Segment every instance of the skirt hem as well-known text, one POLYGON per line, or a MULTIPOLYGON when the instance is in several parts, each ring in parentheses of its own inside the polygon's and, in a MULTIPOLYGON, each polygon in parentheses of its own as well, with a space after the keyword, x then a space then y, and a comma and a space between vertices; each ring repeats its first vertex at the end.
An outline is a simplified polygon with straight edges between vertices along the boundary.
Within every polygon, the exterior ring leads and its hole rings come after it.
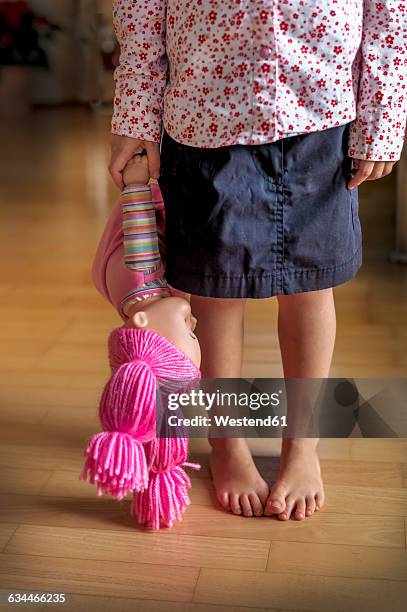
POLYGON ((194 295, 216 298, 236 298, 263 299, 281 295, 286 295, 320 290, 337 286, 350 280, 356 275, 362 264, 362 248, 359 248, 350 260, 339 265, 327 268, 318 268, 286 270, 269 274, 257 275, 220 276, 200 274, 178 266, 171 269, 166 269, 166 277, 168 284, 178 290, 194 295))

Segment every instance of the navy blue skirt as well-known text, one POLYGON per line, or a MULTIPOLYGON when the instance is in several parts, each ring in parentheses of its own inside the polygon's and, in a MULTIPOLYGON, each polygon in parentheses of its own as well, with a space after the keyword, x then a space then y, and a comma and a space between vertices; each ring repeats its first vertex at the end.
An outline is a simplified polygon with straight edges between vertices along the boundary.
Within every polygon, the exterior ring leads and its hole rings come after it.
POLYGON ((161 170, 158 182, 164 199, 166 219, 166 278, 173 287, 195 295, 229 298, 261 298, 324 289, 346 282, 355 276, 362 263, 362 242, 357 188, 349 191, 347 184, 352 174, 352 159, 347 155, 349 123, 322 131, 287 137, 276 142, 259 145, 233 145, 215 148, 201 148, 177 143, 164 129, 161 147, 161 170))

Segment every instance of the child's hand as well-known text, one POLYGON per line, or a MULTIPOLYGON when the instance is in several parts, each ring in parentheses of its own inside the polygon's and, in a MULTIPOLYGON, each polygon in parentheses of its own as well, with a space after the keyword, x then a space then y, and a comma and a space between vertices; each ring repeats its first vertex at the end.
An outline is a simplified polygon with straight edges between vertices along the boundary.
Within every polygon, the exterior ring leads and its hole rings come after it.
POLYGON ((146 140, 141 140, 137 138, 132 138, 115 134, 111 134, 110 138, 111 148, 111 158, 109 166, 109 171, 116 185, 119 189, 123 189, 124 184, 122 174, 126 164, 136 152, 138 153, 144 149, 147 151, 147 155, 149 162, 149 171, 150 175, 153 179, 157 179, 160 174, 160 160, 159 143, 146 140))
POLYGON ((150 176, 149 178, 148 158, 145 151, 140 154, 135 154, 127 163, 123 171, 123 179, 124 185, 135 184, 148 184, 150 176))
POLYGON ((351 189, 358 186, 366 180, 375 180, 383 177, 391 173, 393 166, 397 161, 374 161, 354 159, 354 163, 357 170, 356 172, 348 184, 348 188, 351 189))

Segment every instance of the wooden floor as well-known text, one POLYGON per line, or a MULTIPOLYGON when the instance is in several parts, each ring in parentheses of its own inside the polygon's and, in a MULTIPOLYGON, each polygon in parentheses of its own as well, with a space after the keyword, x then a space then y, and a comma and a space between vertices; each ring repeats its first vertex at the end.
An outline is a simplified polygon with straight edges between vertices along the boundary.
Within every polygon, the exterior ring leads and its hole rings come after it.
MULTIPOLYGON (((404 611, 406 598, 407 439, 364 439, 323 440, 320 445, 327 496, 325 510, 302 522, 235 517, 216 508, 206 465, 205 444, 195 447, 204 465, 202 472, 193 475, 192 503, 182 523, 172 529, 150 534, 138 529, 128 514, 129 503, 97 497, 93 487, 78 480, 85 442, 99 428, 96 414, 98 395, 107 377, 106 340, 109 331, 121 323, 90 283, 90 262, 116 193, 106 173, 108 117, 77 109, 36 112, 28 123, 2 125, 0 255, 2 261, 0 283, 1 386, 0 437, 1 494, 0 511, 0 589, 69 593, 69 610, 178 611, 285 610, 308 611, 404 611)), ((407 375, 407 268, 387 263, 392 241, 394 177, 390 176, 360 189, 365 251, 365 266, 353 281, 336 289, 338 333, 332 376, 393 378, 407 375)), ((274 300, 250 302, 247 313, 244 375, 251 376, 282 376, 276 334, 276 305, 274 300)), ((276 476, 277 456, 259 457, 261 469, 270 481, 276 476)), ((262 454, 275 454, 275 447, 265 441, 253 446, 262 454)))

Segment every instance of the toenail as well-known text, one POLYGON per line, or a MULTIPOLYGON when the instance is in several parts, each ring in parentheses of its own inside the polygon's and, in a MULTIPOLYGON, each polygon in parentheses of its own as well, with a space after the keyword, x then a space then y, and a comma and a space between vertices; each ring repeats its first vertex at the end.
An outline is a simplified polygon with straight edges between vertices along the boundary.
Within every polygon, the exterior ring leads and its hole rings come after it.
POLYGON ((298 513, 297 516, 299 518, 303 518, 304 515, 302 513, 298 513))

